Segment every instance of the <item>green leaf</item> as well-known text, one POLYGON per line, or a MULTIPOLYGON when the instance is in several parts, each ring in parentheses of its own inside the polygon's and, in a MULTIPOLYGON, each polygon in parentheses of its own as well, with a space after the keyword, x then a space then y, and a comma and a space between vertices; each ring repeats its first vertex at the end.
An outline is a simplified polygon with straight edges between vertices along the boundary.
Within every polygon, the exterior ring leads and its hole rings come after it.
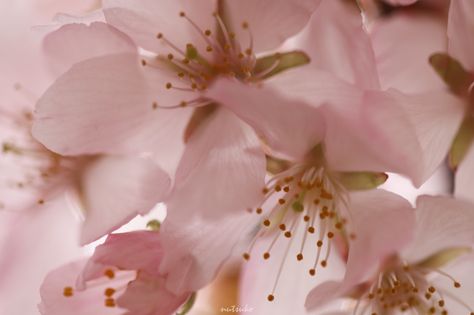
POLYGON ((463 160, 472 144, 474 139, 474 118, 470 116, 466 117, 461 126, 452 144, 449 154, 449 164, 452 169, 456 170, 459 165, 463 160))
POLYGON ((432 255, 420 262, 415 265, 423 268, 432 269, 436 269, 442 267, 461 256, 468 253, 472 251, 472 249, 468 247, 459 247, 455 248, 451 248, 440 251, 432 255))
POLYGON ((255 75, 265 73, 265 75, 261 78, 265 79, 287 70, 296 67, 302 66, 310 63, 310 58, 302 51, 291 51, 293 52, 282 53, 278 53, 267 56, 262 57, 257 59, 255 67, 253 71, 255 75))
POLYGON ((175 314, 178 315, 184 315, 188 314, 194 305, 197 297, 197 293, 195 292, 194 291, 182 307, 180 311, 175 314))
POLYGON ((365 190, 372 189, 376 188, 386 182, 388 175, 384 173, 366 172, 339 172, 338 175, 340 181, 345 188, 349 190, 365 190))
POLYGON ((467 91, 469 86, 474 79, 473 75, 464 69, 460 62, 448 55, 443 53, 436 53, 431 55, 429 59, 430 64, 450 88, 454 93, 464 95, 467 91))

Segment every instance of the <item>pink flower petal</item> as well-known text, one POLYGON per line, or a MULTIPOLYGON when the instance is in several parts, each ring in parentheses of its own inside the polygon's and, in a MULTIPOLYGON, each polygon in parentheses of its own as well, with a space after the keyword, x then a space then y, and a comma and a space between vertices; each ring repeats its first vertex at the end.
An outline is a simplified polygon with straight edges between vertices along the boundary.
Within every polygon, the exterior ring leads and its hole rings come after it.
POLYGON ((234 114, 220 107, 193 133, 188 142, 177 172, 174 192, 167 203, 169 211, 187 217, 194 212, 198 215, 212 217, 224 216, 235 211, 241 212, 256 205, 263 196, 261 191, 264 186, 265 168, 265 158, 258 139, 250 128, 239 120, 234 114))
POLYGON ((52 150, 66 155, 77 154, 114 153, 161 152, 162 148, 167 148, 169 154, 175 158, 174 151, 175 143, 179 143, 190 114, 189 110, 153 110, 153 103, 175 105, 185 99, 186 93, 170 92, 165 89, 166 77, 161 78, 161 82, 141 69, 136 54, 121 54, 91 59, 77 64, 60 78, 56 82, 43 96, 37 104, 36 121, 32 128, 34 136, 52 150))
POLYGON ((347 272, 345 278, 345 284, 350 283, 355 284, 366 277, 375 266, 389 255, 397 252, 408 244, 414 238, 415 220, 415 212, 408 201, 397 195, 383 190, 374 190, 363 192, 358 192, 350 194, 350 211, 353 217, 354 232, 357 238, 350 244, 350 249, 347 266, 347 272))
POLYGON ((328 162, 334 169, 348 171, 362 170, 382 172, 387 171, 397 172, 407 175, 419 184, 418 167, 418 154, 421 148, 414 136, 414 129, 405 113, 396 101, 386 92, 366 92, 361 98, 353 99, 351 103, 335 103, 327 105, 323 108, 325 115, 327 127, 325 142, 328 162))
POLYGON ((117 305, 127 309, 128 311, 125 315, 168 315, 175 314, 176 310, 185 302, 189 295, 187 293, 179 295, 176 295, 172 293, 165 288, 165 278, 147 275, 148 273, 140 272, 135 280, 129 283, 125 292, 117 301, 117 305))
POLYGON ((456 58, 469 70, 474 71, 474 40, 472 36, 472 33, 474 29, 474 3, 469 0, 460 0, 451 2, 449 13, 448 34, 449 44, 448 53, 456 58))
POLYGON ((114 28, 104 23, 96 22, 89 25, 81 24, 68 24, 47 35, 44 40, 44 49, 47 55, 51 58, 56 70, 60 73, 64 72, 73 64, 89 58, 98 57, 110 54, 134 53, 136 48, 131 39, 114 28))
POLYGON ((164 44, 161 40, 157 39, 157 34, 162 33, 165 38, 169 40, 180 49, 185 50, 186 44, 191 43, 201 51, 205 51, 206 43, 203 39, 203 35, 198 32, 185 18, 179 16, 182 11, 195 23, 203 30, 209 29, 213 31, 216 21, 212 14, 216 11, 215 1, 173 0, 163 0, 159 1, 149 0, 106 0, 104 3, 104 11, 107 22, 127 34, 141 47, 157 53, 177 53, 171 47, 164 44))
POLYGON ((456 247, 471 246, 474 242, 474 211, 474 204, 448 197, 421 196, 417 200, 417 209, 416 213, 417 221, 414 240, 404 251, 402 256, 410 262, 416 262, 432 255, 441 250, 456 247))
POLYGON ((163 200, 170 187, 170 180, 167 174, 160 169, 157 165, 148 160, 136 158, 105 157, 97 160, 87 167, 82 179, 82 198, 85 214, 85 220, 81 240, 81 244, 87 244, 114 230, 130 220, 138 214, 145 214, 155 206, 159 201, 163 200))
POLYGON ((474 202, 474 194, 473 190, 474 184, 474 146, 471 145, 471 147, 456 172, 455 191, 455 195, 456 197, 472 201, 474 202))
POLYGON ((185 220, 181 217, 177 217, 171 209, 160 231, 163 248, 166 253, 160 266, 160 272, 167 277, 167 289, 177 294, 195 291, 210 283, 213 279, 221 266, 229 257, 235 248, 242 253, 244 249, 238 247, 240 243, 248 244, 251 231, 258 225, 259 218, 249 213, 233 213, 219 219, 213 220, 201 219, 191 215, 185 220))
POLYGON ((375 22, 370 34, 376 58, 381 84, 383 89, 394 88, 406 93, 417 93, 429 90, 445 88, 445 84, 427 61, 433 53, 445 51, 446 47, 446 27, 442 19, 435 15, 398 13, 375 22))
POLYGON ((297 47, 307 53, 311 59, 311 65, 319 69, 327 71, 339 78, 363 88, 379 89, 378 77, 374 54, 369 37, 363 28, 362 19, 359 12, 337 1, 323 1, 317 11, 313 14, 309 23, 302 33, 295 38, 297 47))
POLYGON ((414 129, 417 140, 421 149, 416 157, 419 165, 414 176, 414 183, 418 186, 426 181, 444 161, 451 147, 453 139, 458 131, 463 119, 465 110, 464 104, 462 100, 445 91, 431 91, 422 94, 412 95, 404 95, 396 92, 390 93, 394 96, 405 111, 414 129))
POLYGON ((229 17, 231 30, 235 32, 242 46, 246 48, 245 43, 250 43, 249 29, 253 38, 253 49, 256 53, 275 49, 285 40, 302 29, 310 19, 311 15, 319 6, 321 0, 296 0, 292 1, 280 0, 241 0, 237 1, 225 1, 226 12, 229 17), (245 21, 248 25, 248 30, 241 27, 245 21))
POLYGON ((342 290, 343 286, 343 282, 333 281, 328 281, 319 285, 310 291, 306 299, 305 305, 306 309, 310 311, 325 305, 329 302, 334 300, 342 296, 345 292, 342 290))
POLYGON ((300 101, 288 98, 280 94, 279 90, 270 86, 256 87, 245 85, 239 82, 223 79, 214 84, 208 93, 209 97, 229 108, 256 130, 257 132, 272 149, 285 155, 296 158, 301 158, 323 138, 324 124, 317 110, 300 101))
MULTIPOLYGON (((161 238, 160 233, 149 231, 136 231, 133 232, 113 234, 109 235, 104 244, 100 245, 96 248, 91 260, 96 263, 104 265, 111 265, 124 270, 142 270, 151 275, 157 275, 159 266, 163 257, 163 252, 161 244, 161 238)), ((85 274, 85 279, 90 278, 90 275, 85 274)))

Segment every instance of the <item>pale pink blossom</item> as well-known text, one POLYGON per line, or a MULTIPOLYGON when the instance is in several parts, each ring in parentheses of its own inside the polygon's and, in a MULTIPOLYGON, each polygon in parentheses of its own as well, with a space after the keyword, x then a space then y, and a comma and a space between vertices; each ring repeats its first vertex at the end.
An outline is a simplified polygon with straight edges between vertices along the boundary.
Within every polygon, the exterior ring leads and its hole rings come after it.
POLYGON ((173 314, 186 300, 190 296, 190 292, 184 292, 178 295, 173 294, 165 288, 166 277, 161 275, 158 270, 165 253, 160 244, 160 233, 153 231, 139 231, 126 233, 110 235, 105 242, 97 247, 94 254, 87 263, 83 261, 73 262, 51 272, 46 278, 41 289, 42 302, 39 306, 42 315, 66 314, 91 315, 99 313, 104 314, 151 315, 164 315, 173 314))
MULTIPOLYGON (((0 165, 3 171, 0 177, 0 210, 5 211, 25 210, 40 211, 55 199, 64 198, 65 193, 71 196, 84 223, 80 243, 85 244, 97 239, 122 225, 138 214, 143 214, 149 211, 157 202, 163 200, 170 187, 170 177, 150 160, 137 157, 107 156, 91 155, 78 157, 62 156, 50 151, 31 136, 30 130, 33 123, 32 107, 41 88, 53 80, 48 71, 45 60, 41 54, 41 44, 30 34, 23 42, 29 44, 29 60, 38 65, 38 69, 31 69, 32 76, 19 70, 14 76, 4 76, 6 80, 19 80, 0 86, 3 92, 0 102, 0 127, 1 131, 0 142, 2 146, 0 165), (118 173, 122 173, 122 177, 117 178, 118 173)), ((125 50, 135 49, 133 45, 108 26, 93 23, 89 26, 79 24, 70 27, 79 29, 79 33, 84 28, 97 29, 98 34, 107 34, 112 44, 125 50)), ((75 49, 76 53, 61 61, 63 65, 83 59, 104 54, 104 46, 97 45, 93 38, 83 38, 82 44, 94 45, 94 49, 83 50, 75 49)), ((48 37, 46 41, 47 45, 54 46, 56 39, 48 37)), ((24 68, 23 61, 14 62, 20 70, 24 68)), ((7 54, 13 54, 18 45, 13 45, 11 50, 7 50, 7 54)), ((8 58, 2 60, 8 70, 10 62, 8 58)), ((68 43, 69 49, 78 48, 74 43, 68 43)), ((22 23, 31 22, 25 18, 22 23)), ((19 27, 18 32, 25 31, 19 27)))
MULTIPOLYGON (((347 250, 343 244, 344 238, 332 224, 333 219, 323 216, 322 220, 317 224, 312 225, 314 221, 311 217, 311 225, 305 223, 304 218, 298 218, 296 222, 297 227, 293 232, 291 239, 285 239, 282 232, 277 228, 278 222, 274 222, 275 227, 267 230, 265 235, 254 246, 250 260, 243 270, 243 282, 241 288, 241 303, 255 306, 255 314, 287 314, 293 311, 299 314, 311 314, 303 307, 308 292, 318 284, 331 280, 340 280, 344 273, 347 256, 347 250), (333 239, 326 237, 325 233, 331 233, 336 235, 333 239), (270 303, 266 300, 269 293, 274 297, 270 303), (314 225, 316 230, 310 230, 314 225)), ((344 229, 345 233, 353 232, 356 240, 360 238, 366 241, 365 248, 358 247, 354 240, 347 240, 351 256, 354 252, 363 251, 371 255, 370 259, 385 255, 386 251, 397 243, 406 243, 413 227, 413 212, 407 202, 396 195, 380 190, 366 192, 353 192, 349 194, 346 209, 350 216, 344 229), (387 237, 382 240, 372 240, 368 242, 370 233, 378 233, 383 231, 387 237), (407 234, 403 237, 397 237, 401 231, 407 234), (393 241, 388 242, 391 237, 393 241)), ((338 308, 341 304, 328 302, 328 309, 338 308)))
MULTIPOLYGON (((176 175, 175 191, 169 204, 170 211, 185 211, 191 205, 201 212, 215 216, 228 211, 245 209, 258 202, 258 192, 263 185, 264 170, 264 157, 258 137, 235 114, 228 110, 225 101, 220 107, 202 93, 218 77, 230 75, 249 83, 258 83, 267 77, 285 69, 285 65, 280 68, 280 57, 272 54, 262 61, 260 54, 276 48, 287 38, 301 29, 319 4, 316 0, 288 2, 249 1, 231 2, 226 6, 210 1, 197 5, 193 2, 181 1, 163 1, 159 3, 144 1, 107 1, 104 10, 107 22, 130 36, 140 47, 159 55, 139 57, 136 53, 116 53, 94 58, 75 65, 50 88, 38 103, 34 134, 48 147, 54 151, 67 154, 94 153, 149 153, 167 169, 182 156, 176 175), (218 194, 214 201, 206 195, 214 193, 217 189, 239 193, 232 197, 230 193, 218 194)), ((286 138, 278 142, 289 146, 293 140, 279 127, 268 125, 270 129, 264 136, 277 143, 278 136, 286 138)), ((282 123, 296 125, 300 116, 310 116, 313 110, 302 105, 297 116, 281 115, 282 123)), ((297 65, 308 63, 303 54, 293 53, 298 59, 297 65)), ((71 32, 62 27, 55 36, 72 36, 71 32)), ((91 30, 90 37, 100 36, 97 31, 91 30)), ((320 124, 312 124, 310 128, 320 130, 320 124)))
POLYGON ((93 241, 121 226, 139 213, 144 214, 151 210, 156 203, 164 199, 170 188, 170 178, 153 161, 140 158, 112 156, 63 157, 48 150, 31 137, 29 129, 31 125, 31 112, 17 113, 8 113, 2 117, 2 126, 6 129, 0 138, 3 146, 0 164, 4 170, 1 177, 0 200, 0 208, 4 211, 41 211, 56 199, 62 199, 66 193, 72 198, 83 221, 83 229, 81 235, 81 243, 85 244, 93 241))
MULTIPOLYGON (((415 136, 417 133, 416 126, 405 110, 407 100, 395 92, 383 90, 379 82, 377 65, 370 39, 364 29, 358 12, 335 1, 323 1, 302 33, 298 35, 295 46, 306 52, 313 62, 308 66, 295 69, 270 78, 257 87, 243 84, 235 80, 221 79, 211 86, 208 96, 228 106, 262 135, 271 148, 282 156, 300 159, 319 141, 324 140, 325 152, 329 166, 339 170, 360 170, 380 172, 391 171, 409 176, 418 187, 433 173, 419 157, 423 154, 425 143, 420 142, 415 136), (316 109, 313 115, 302 115, 296 124, 289 120, 285 125, 281 118, 296 111, 288 108, 302 108, 304 105, 316 109), (317 130, 309 131, 316 123, 321 127, 317 130), (264 115, 271 107, 273 111, 272 115, 264 115), (293 141, 284 142, 287 136, 293 141), (281 141, 272 141, 272 136, 281 141)), ((443 104, 443 99, 439 98, 435 105, 443 104)), ((409 104, 420 101, 411 99, 409 104)))
MULTIPOLYGON (((270 153, 292 159, 286 162, 291 166, 270 180, 262 192, 256 191, 264 199, 261 206, 253 209, 253 213, 262 214, 263 218, 249 218, 245 224, 239 218, 228 217, 229 224, 244 225, 240 228, 226 228, 225 239, 215 248, 227 248, 222 254, 226 254, 244 232, 244 228, 260 226, 244 256, 247 260, 254 256, 253 246, 270 235, 276 246, 286 246, 280 243, 295 239, 295 235, 305 235, 304 240, 298 238, 292 250, 299 253, 298 257, 304 257, 305 239, 317 237, 316 243, 325 244, 316 248, 306 249, 310 256, 319 252, 306 272, 313 276, 320 265, 327 266, 332 251, 346 253, 351 232, 359 233, 352 229, 351 214, 351 189, 373 189, 386 180, 385 174, 366 172, 386 169, 386 165, 376 147, 370 148, 361 135, 352 136, 351 132, 366 132, 373 137, 378 137, 377 132, 381 126, 376 120, 389 112, 396 113, 396 107, 382 108, 379 113, 374 105, 381 97, 377 91, 364 93, 357 87, 378 87, 375 66, 368 55, 367 64, 372 66, 375 77, 362 76, 362 68, 355 60, 342 67, 338 62, 320 64, 341 75, 346 74, 355 84, 344 83, 331 73, 312 69, 307 71, 309 79, 319 74, 321 86, 310 95, 314 97, 319 92, 323 93, 325 88, 331 88, 329 97, 336 98, 337 93, 345 93, 342 100, 355 107, 344 113, 349 128, 340 128, 341 124, 330 121, 337 130, 331 129, 318 147, 319 142, 325 135, 327 125, 321 125, 319 134, 312 133, 316 118, 339 119, 329 103, 326 115, 303 115, 297 108, 311 107, 303 100, 295 100, 264 87, 271 82, 285 76, 285 73, 265 81, 262 87, 249 87, 237 81, 222 80, 209 90, 211 97, 228 106, 262 135, 270 153), (295 107, 293 114, 297 126, 286 119, 287 111, 291 106, 295 107), (368 103, 372 111, 358 112, 364 101, 368 103), (355 112, 362 121, 353 122, 349 116, 355 112), (359 147, 349 142, 362 141, 365 146, 359 147), (265 115, 267 108, 274 111, 271 116, 265 115), (342 156, 351 152, 351 161, 342 156), (344 142, 350 149, 344 148, 340 141, 344 142), (355 105, 353 95, 359 96, 355 105), (340 147, 347 151, 335 152, 340 147), (366 118, 363 114, 376 116, 366 118), (373 164, 365 161, 372 158, 373 164), (278 237, 284 240, 277 242, 278 237), (363 125, 368 122, 369 127, 363 125)), ((204 225, 198 213, 183 213, 174 203, 191 207, 198 202, 189 202, 195 198, 202 198, 211 206, 215 199, 196 191, 195 187, 203 182, 196 181, 189 185, 179 200, 169 202, 169 216, 163 225, 169 224, 176 235, 194 240, 185 247, 195 256, 187 258, 187 263, 194 268, 200 265, 192 264, 193 259, 200 260, 209 256, 200 257, 201 245, 195 249, 190 244, 197 244, 208 232, 198 234, 186 232, 194 225, 204 225)), ((334 24, 328 23, 326 16, 333 8, 333 2, 325 1, 315 15, 321 19, 320 23, 334 33, 350 41, 337 41, 339 52, 352 44, 359 48, 352 52, 363 56, 370 41, 362 29, 361 20, 354 19, 352 24, 345 23, 343 19, 334 24), (360 36, 353 39, 342 35, 355 32, 360 36)), ((303 70, 293 69, 293 75, 279 87, 284 93, 297 78, 300 84, 302 79, 297 77, 303 70)), ((397 213, 393 214, 394 226, 400 229, 409 229, 410 220, 396 225, 397 213)), ((219 225, 211 236, 227 226, 224 219, 207 223, 219 225)), ((164 245, 174 249, 178 248, 176 238, 169 240, 164 239, 164 245)), ((286 257, 276 257, 272 265, 285 264, 286 257)), ((269 289, 266 293, 272 301, 278 293, 269 289)), ((205 193, 219 192, 217 185, 205 193)), ((214 261, 222 261, 227 255, 219 255, 214 261)), ((211 243, 201 243, 210 247, 210 252, 214 247, 211 243)), ((240 191, 233 194, 238 197, 245 192, 240 191)), ((311 30, 317 30, 320 24, 315 24, 311 30)), ((226 200, 232 200, 232 196, 225 195, 226 200)), ((215 267, 208 270, 213 276, 215 267)), ((387 199, 391 201, 392 195, 387 193, 387 199)), ((384 134, 379 143, 385 143, 384 134)), ((265 257, 270 258, 270 252, 266 252, 265 257)), ((319 62, 324 54, 315 59, 319 62)), ((197 275, 197 270, 189 275, 197 275)), ((186 272, 181 277, 189 277, 186 272)), ((181 282, 189 285, 189 280, 181 282)), ((177 251, 173 251, 170 255, 174 256, 177 251)), ((212 138, 210 132, 206 138, 212 138)), ((308 31, 307 36, 314 35, 308 31)), ((401 209, 398 215, 403 216, 401 209)))
MULTIPOLYGON (((352 299, 353 303, 346 303, 347 311, 343 314, 398 314, 398 311, 416 311, 424 313, 472 314, 474 305, 468 296, 472 294, 473 284, 468 275, 472 266, 472 245, 474 241, 472 226, 474 222, 474 205, 448 197, 420 196, 417 201, 416 212, 416 224, 413 236, 407 236, 406 231, 400 231, 400 236, 406 236, 408 241, 405 245, 400 243, 386 251, 383 259, 376 261, 370 261, 370 252, 349 253, 346 275, 342 281, 332 281, 319 285, 309 295, 306 303, 307 309, 314 309, 335 298, 352 299)), ((392 242, 382 227, 378 232, 373 231, 368 235, 372 241, 383 240, 388 244, 392 242)), ((354 241, 361 247, 370 248, 365 238, 354 241)))

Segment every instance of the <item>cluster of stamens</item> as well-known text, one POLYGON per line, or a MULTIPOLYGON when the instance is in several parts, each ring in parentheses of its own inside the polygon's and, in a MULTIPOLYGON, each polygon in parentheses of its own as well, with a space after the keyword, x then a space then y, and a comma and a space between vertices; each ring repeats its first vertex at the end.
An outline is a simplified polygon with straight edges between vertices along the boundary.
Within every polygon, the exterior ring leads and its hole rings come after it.
MULTIPOLYGON (((10 172, 3 183, 5 189, 16 190, 43 191, 49 185, 53 178, 63 170, 68 164, 66 159, 46 149, 34 139, 30 134, 30 129, 32 122, 32 116, 31 112, 26 112, 19 115, 15 115, 11 114, 6 116, 6 122, 14 132, 11 136, 4 138, 1 144, 0 162, 15 167, 22 167, 18 172, 10 172)), ((38 198, 37 203, 41 205, 46 201, 42 198, 38 198)), ((0 208, 5 204, 0 200, 0 208)))
POLYGON ((353 315, 384 315, 395 314, 399 312, 409 312, 417 314, 434 314, 449 315, 446 306, 445 296, 457 302, 468 310, 467 315, 474 315, 472 309, 464 302, 443 289, 438 288, 428 280, 428 275, 434 273, 447 278, 452 281, 454 288, 460 288, 461 284, 448 274, 438 269, 423 268, 415 265, 411 266, 400 262, 398 264, 379 273, 369 288, 358 301, 353 311, 353 315))
MULTIPOLYGON (((106 287, 103 292, 104 304, 105 307, 107 307, 111 308, 116 307, 116 301, 114 297, 116 295, 117 289, 115 288, 110 287, 106 287)), ((75 294, 74 288, 70 286, 67 286, 63 288, 63 296, 66 298, 72 298, 76 295, 75 294)), ((115 279, 116 275, 113 269, 106 269, 103 273, 104 278, 105 276, 105 281, 109 281, 115 279)), ((101 285, 103 281, 101 283, 100 279, 98 282, 90 284, 93 286, 96 286, 101 285)))
MULTIPOLYGON (((253 36, 249 24, 243 20, 240 27, 248 32, 249 44, 243 49, 235 33, 230 30, 218 13, 213 13, 218 28, 214 31, 207 29, 203 29, 184 12, 180 12, 179 16, 192 26, 200 36, 205 46, 204 51, 199 51, 196 44, 187 43, 185 48, 180 48, 162 33, 157 33, 156 38, 172 50, 169 53, 158 57, 160 65, 153 61, 142 60, 142 66, 162 69, 163 62, 170 69, 176 73, 176 82, 167 82, 164 87, 168 90, 176 90, 188 92, 204 92, 217 76, 226 76, 249 82, 257 82, 277 67, 279 62, 278 57, 276 63, 265 70, 255 73, 256 57, 253 50, 253 36)), ((173 105, 163 105, 156 101, 152 103, 152 109, 165 108, 170 109, 191 106, 202 106, 211 103, 200 94, 189 100, 185 100, 173 105)))
POLYGON ((271 294, 267 297, 269 301, 273 301, 277 284, 290 248, 300 226, 304 225, 303 235, 296 258, 299 262, 304 260, 303 252, 308 243, 314 248, 315 256, 312 268, 308 270, 310 275, 314 276, 318 267, 327 267, 335 236, 346 237, 346 220, 343 216, 340 198, 343 198, 343 193, 327 175, 323 167, 308 167, 304 165, 298 165, 273 178, 263 190, 265 197, 264 205, 271 198, 277 199, 276 205, 272 205, 270 211, 265 211, 261 206, 254 211, 263 216, 262 227, 251 243, 248 251, 242 255, 246 261, 250 259, 252 250, 257 240, 272 234, 274 238, 263 255, 264 260, 270 260, 272 250, 282 238, 289 239, 285 255, 282 259, 280 269, 271 294))

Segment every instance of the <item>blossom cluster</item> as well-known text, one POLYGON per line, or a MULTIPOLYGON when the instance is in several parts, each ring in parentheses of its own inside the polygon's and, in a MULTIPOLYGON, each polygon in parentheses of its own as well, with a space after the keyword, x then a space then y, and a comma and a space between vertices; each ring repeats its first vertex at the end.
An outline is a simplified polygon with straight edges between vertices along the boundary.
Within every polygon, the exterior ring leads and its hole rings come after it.
POLYGON ((38 309, 42 315, 145 315, 200 314, 192 307, 200 291, 213 282, 230 260, 240 265, 239 300, 233 305, 220 305, 218 310, 257 314, 387 315, 404 314, 474 315, 474 99, 474 0, 107 0, 77 4, 70 1, 50 1, 48 12, 69 11, 76 15, 57 14, 52 22, 44 19, 46 9, 24 0, 20 18, 34 28, 13 39, 7 37, 0 103, 1 154, 0 201, 0 313, 20 315, 20 300, 10 310, 5 302, 31 278, 25 270, 39 276, 37 265, 52 268, 42 281, 38 309), (402 175, 418 188, 429 182, 441 171, 444 191, 418 196, 414 203, 404 198, 398 189, 385 189, 391 177, 402 175), (151 215, 149 223, 129 232, 116 231, 138 216, 151 215), (92 256, 78 258, 78 246, 96 244, 92 256), (154 217, 159 206, 166 208, 166 218, 154 217), (49 251, 34 247, 47 242, 49 251), (32 264, 31 256, 41 257, 32 264))

